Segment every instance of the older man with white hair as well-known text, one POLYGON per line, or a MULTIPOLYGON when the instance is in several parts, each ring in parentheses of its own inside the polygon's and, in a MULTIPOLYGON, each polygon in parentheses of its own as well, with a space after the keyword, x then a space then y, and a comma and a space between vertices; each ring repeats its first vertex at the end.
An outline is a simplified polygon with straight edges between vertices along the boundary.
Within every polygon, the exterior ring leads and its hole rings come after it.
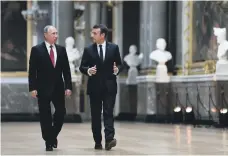
POLYGON ((40 121, 42 136, 45 142, 46 146, 46 151, 53 151, 53 148, 57 148, 58 142, 57 137, 62 128, 66 112, 65 105, 65 96, 70 96, 72 88, 72 83, 70 70, 69 63, 65 47, 56 44, 58 36, 57 29, 53 26, 49 25, 44 28, 44 42, 33 47, 32 46, 31 53, 29 63, 29 72, 28 76, 29 82, 29 90, 32 96, 33 97, 38 99, 38 104, 40 116, 40 121), (55 112, 52 119, 51 109, 50 102, 52 102, 55 108, 55 112))

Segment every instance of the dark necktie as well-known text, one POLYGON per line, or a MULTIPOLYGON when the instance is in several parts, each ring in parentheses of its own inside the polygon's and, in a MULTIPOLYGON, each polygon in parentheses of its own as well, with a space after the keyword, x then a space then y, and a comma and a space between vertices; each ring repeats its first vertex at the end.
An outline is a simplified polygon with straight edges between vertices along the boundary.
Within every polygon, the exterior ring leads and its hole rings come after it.
POLYGON ((103 63, 103 52, 102 45, 99 45, 100 51, 100 58, 103 63))
POLYGON ((50 58, 54 67, 55 67, 55 63, 54 56, 53 46, 51 44, 50 49, 51 47, 50 52, 50 58))

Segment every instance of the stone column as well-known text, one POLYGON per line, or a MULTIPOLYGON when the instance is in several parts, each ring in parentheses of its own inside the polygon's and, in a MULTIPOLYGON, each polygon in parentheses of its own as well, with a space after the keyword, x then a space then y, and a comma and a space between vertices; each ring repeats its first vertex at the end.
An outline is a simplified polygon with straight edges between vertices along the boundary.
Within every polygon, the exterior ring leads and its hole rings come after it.
POLYGON ((101 23, 103 24, 107 24, 107 15, 106 2, 104 2, 100 4, 101 8, 100 7, 101 13, 101 23))
POLYGON ((118 5, 113 8, 113 38, 112 38, 114 43, 118 45, 119 47, 121 57, 123 57, 123 40, 122 42, 123 36, 122 37, 123 31, 123 3, 118 3, 118 5))
POLYGON ((141 22, 140 29, 140 50, 144 55, 142 66, 142 68, 145 68, 152 67, 152 63, 149 58, 149 53, 156 49, 156 40, 159 38, 165 38, 166 36, 166 2, 164 1, 142 1, 140 4, 140 24, 141 22))
MULTIPOLYGON (((121 57, 123 57, 123 40, 122 42, 123 36, 122 37, 123 31, 123 3, 118 3, 118 5, 113 8, 113 38, 113 42, 119 46, 119 49, 121 57)), ((115 108, 114 112, 115 116, 117 116, 119 112, 120 106, 120 84, 119 77, 117 77, 118 87, 118 92, 117 92, 115 108)))
POLYGON ((87 47, 91 42, 92 44, 90 37, 90 33, 92 28, 95 24, 99 24, 100 22, 100 2, 97 2, 93 1, 95 2, 90 2, 86 3, 86 7, 85 11, 84 16, 86 22, 85 31, 84 36, 85 34, 85 41, 87 47))
MULTIPOLYGON (((75 47, 80 51, 78 52, 82 53, 85 45, 85 25, 87 24, 86 22, 85 13, 86 5, 85 3, 75 2, 74 3, 74 12, 82 11, 83 12, 81 16, 77 18, 74 18, 74 31, 75 43, 75 47)), ((78 61, 76 66, 78 67, 80 63, 80 61, 78 61)))
POLYGON ((38 2, 37 2, 41 10, 47 10, 48 12, 48 17, 45 17, 41 20, 37 21, 37 25, 34 25, 34 31, 38 32, 37 33, 36 35, 38 36, 34 37, 33 38, 33 45, 39 44, 40 43, 44 41, 44 35, 43 30, 46 25, 48 25, 48 22, 49 24, 52 18, 52 16, 50 16, 52 12, 51 5, 51 3, 47 1, 40 1, 38 2))
POLYGON ((58 14, 56 16, 58 17, 59 23, 57 26, 59 39, 58 40, 58 44, 65 46, 65 39, 70 36, 74 37, 74 30, 73 25, 74 27, 73 12, 73 2, 71 1, 59 1, 58 4, 58 14))
POLYGON ((100 11, 101 13, 100 6, 100 2, 98 2, 92 1, 94 2, 90 2, 86 4, 86 10, 85 8, 84 18, 86 22, 85 31, 85 42, 87 47, 90 44, 88 43, 92 43, 90 37, 90 33, 92 29, 92 28, 95 24, 99 24, 101 19, 100 18, 100 11))
POLYGON ((100 10, 99 12, 100 8, 100 3, 98 2, 90 2, 89 7, 90 5, 90 27, 92 28, 95 24, 99 24, 100 20, 100 10))
POLYGON ((52 12, 51 16, 52 22, 51 20, 52 25, 58 28, 59 26, 59 17, 58 19, 59 15, 59 1, 52 0, 52 6, 51 4, 52 12))
POLYGON ((182 18, 183 14, 182 9, 182 3, 184 2, 180 1, 177 1, 177 28, 176 35, 177 43, 176 47, 177 45, 176 60, 176 66, 182 68, 182 43, 183 39, 182 32, 182 18))

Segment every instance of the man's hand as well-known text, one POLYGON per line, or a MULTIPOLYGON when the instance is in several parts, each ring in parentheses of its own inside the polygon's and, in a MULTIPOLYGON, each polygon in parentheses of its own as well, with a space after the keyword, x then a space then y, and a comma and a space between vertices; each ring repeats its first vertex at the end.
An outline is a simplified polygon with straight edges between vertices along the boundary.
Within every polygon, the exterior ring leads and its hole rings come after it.
POLYGON ((65 96, 70 96, 72 94, 71 90, 67 89, 66 91, 65 89, 65 96))
POLYGON ((37 97, 37 90, 34 90, 30 92, 32 97, 35 98, 37 97))
POLYGON ((96 65, 93 67, 88 69, 88 74, 91 75, 95 75, 97 71, 96 66, 96 65))
POLYGON ((115 62, 114 61, 113 68, 114 74, 117 74, 119 70, 118 67, 117 67, 115 62))

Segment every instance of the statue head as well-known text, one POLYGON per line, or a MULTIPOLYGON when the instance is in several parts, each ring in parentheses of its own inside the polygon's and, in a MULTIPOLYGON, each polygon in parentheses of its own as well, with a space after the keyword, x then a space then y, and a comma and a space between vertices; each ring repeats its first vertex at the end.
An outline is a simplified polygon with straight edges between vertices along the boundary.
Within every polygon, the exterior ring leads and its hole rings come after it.
POLYGON ((69 47, 73 47, 75 43, 75 41, 73 37, 67 37, 65 41, 66 46, 69 47))
POLYGON ((129 48, 129 53, 132 54, 136 54, 137 50, 137 49, 136 45, 131 45, 129 48))
POLYGON ((226 41, 226 28, 213 28, 214 32, 214 34, 217 38, 217 43, 219 43, 219 44, 223 42, 225 39, 226 41))
POLYGON ((156 48, 160 50, 163 50, 164 51, 166 47, 166 43, 165 39, 161 38, 159 38, 158 40, 157 38, 156 44, 156 48))

